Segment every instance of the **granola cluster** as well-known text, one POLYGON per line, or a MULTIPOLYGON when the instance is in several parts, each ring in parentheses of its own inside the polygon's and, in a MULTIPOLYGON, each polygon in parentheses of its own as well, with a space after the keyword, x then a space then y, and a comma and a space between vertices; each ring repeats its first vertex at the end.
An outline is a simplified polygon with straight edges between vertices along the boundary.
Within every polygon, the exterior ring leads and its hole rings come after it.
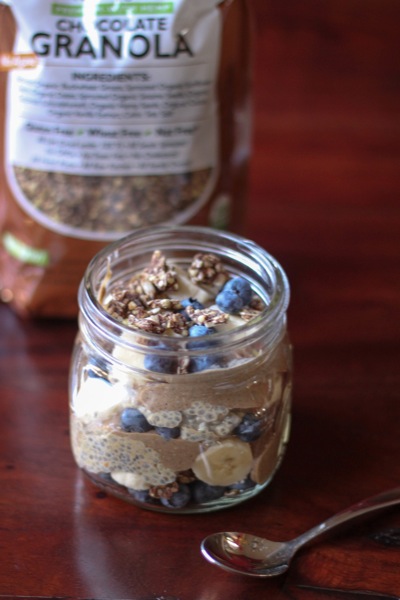
MULTIPOLYGON (((135 276, 123 287, 119 287, 107 292, 107 285, 111 274, 106 275, 107 280, 101 288, 101 296, 107 311, 115 318, 132 328, 151 333, 187 336, 190 327, 196 324, 210 328, 227 322, 231 316, 212 304, 219 290, 230 277, 220 259, 216 255, 196 253, 186 273, 182 274, 159 250, 155 250, 148 267, 135 276), (187 289, 189 301, 193 300, 189 296, 192 283, 199 289, 204 289, 209 299, 208 306, 199 308, 189 303, 184 306, 182 297, 187 289)), ((261 300, 255 296, 254 302, 243 310, 243 321, 247 321, 256 316, 263 307, 261 300)))
POLYGON ((181 335, 187 335, 187 323, 182 315, 183 314, 175 313, 170 311, 158 312, 154 315, 150 309, 149 313, 145 313, 142 317, 139 317, 133 313, 128 316, 127 324, 134 329, 139 329, 151 333, 162 334, 168 332, 175 333, 181 335))
POLYGON ((194 257, 192 262, 188 270, 188 273, 193 282, 203 284, 212 284, 221 287, 229 279, 229 275, 226 270, 221 260, 217 256, 210 254, 197 253, 194 257))
POLYGON ((149 488, 149 496, 152 498, 159 499, 163 498, 168 500, 172 498, 173 495, 179 491, 179 485, 177 481, 170 484, 157 486, 153 486, 149 488))
POLYGON ((173 265, 169 266, 167 263, 166 258, 158 249, 153 254, 151 261, 150 266, 144 270, 140 281, 149 282, 154 286, 157 291, 162 292, 166 291, 170 289, 177 290, 178 286, 176 271, 173 265))
POLYGON ((225 323, 228 319, 230 316, 218 309, 213 308, 197 309, 193 308, 193 306, 188 306, 185 311, 190 320, 195 324, 204 325, 208 327, 222 323, 225 323))

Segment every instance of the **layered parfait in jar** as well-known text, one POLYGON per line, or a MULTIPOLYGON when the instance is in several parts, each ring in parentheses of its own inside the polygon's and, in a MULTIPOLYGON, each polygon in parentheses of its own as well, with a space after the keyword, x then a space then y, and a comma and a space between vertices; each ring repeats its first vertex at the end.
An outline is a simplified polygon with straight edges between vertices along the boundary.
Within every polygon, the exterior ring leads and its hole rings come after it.
POLYGON ((286 313, 289 297, 288 281, 280 265, 260 247, 235 235, 194 227, 157 227, 143 230, 107 247, 94 258, 88 268, 80 288, 80 330, 75 343, 70 375, 71 441, 75 460, 93 482, 110 493, 145 508, 166 512, 203 512, 227 507, 254 496, 268 484, 280 463, 289 436, 291 393, 291 350, 286 327, 286 313))

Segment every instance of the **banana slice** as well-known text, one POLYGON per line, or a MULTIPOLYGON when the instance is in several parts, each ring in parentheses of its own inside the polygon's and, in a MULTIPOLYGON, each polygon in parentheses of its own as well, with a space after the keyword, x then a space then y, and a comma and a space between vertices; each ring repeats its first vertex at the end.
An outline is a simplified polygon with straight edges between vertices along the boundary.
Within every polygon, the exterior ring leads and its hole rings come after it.
POLYGON ((178 300, 182 300, 189 297, 193 298, 199 301, 200 303, 205 304, 209 303, 213 299, 213 295, 211 293, 192 282, 185 272, 180 266, 174 265, 176 271, 176 275, 178 286, 179 286, 177 291, 174 290, 173 297, 178 300))
POLYGON ((118 406, 122 405, 128 400, 129 396, 127 390, 120 384, 111 384, 107 381, 101 378, 88 378, 81 386, 72 403, 74 414, 84 422, 89 422, 94 419, 105 419, 109 417, 118 406))
POLYGON ((122 363, 127 365, 135 369, 143 369, 144 359, 144 355, 141 354, 123 345, 123 341, 134 344, 138 336, 136 331, 131 334, 128 332, 124 332, 121 336, 121 345, 116 345, 113 350, 112 353, 115 359, 122 363))
POLYGON ((137 490, 145 490, 149 488, 149 485, 146 480, 144 476, 136 473, 120 471, 111 472, 111 476, 117 483, 126 487, 131 488, 137 490))
MULTIPOLYGON (((130 367, 130 369, 124 370, 114 366, 111 371, 111 374, 114 378, 132 388, 136 388, 143 384, 143 377, 140 376, 140 370, 144 370, 144 355, 123 345, 123 343, 120 345, 115 345, 112 352, 113 356, 117 361, 130 367)), ((121 336, 121 341, 132 342, 132 343, 136 340, 137 332, 130 333, 125 331, 121 336)))
POLYGON ((208 448, 199 454, 192 465, 192 469, 197 478, 210 485, 227 486, 246 478, 252 466, 253 458, 251 448, 249 444, 235 439, 229 439, 208 448))
MULTIPOLYGON (((236 315, 230 314, 228 319, 226 322, 217 324, 217 328, 218 332, 222 331, 224 332, 229 331, 233 329, 235 329, 245 324, 245 322, 240 316, 236 315)), ((213 305, 209 308, 214 309, 222 310, 216 305, 213 305)))

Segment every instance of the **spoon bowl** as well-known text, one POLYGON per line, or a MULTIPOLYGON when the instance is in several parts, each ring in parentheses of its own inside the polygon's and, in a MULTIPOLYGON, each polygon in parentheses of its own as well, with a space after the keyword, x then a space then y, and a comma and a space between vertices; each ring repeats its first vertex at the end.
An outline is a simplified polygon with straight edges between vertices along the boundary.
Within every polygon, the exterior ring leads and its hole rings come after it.
POLYGON ((283 543, 270 541, 254 535, 235 532, 220 532, 207 537, 201 544, 201 551, 208 560, 227 571, 238 572, 260 577, 268 577, 280 575, 288 569, 291 556, 287 555, 287 544, 283 543), (265 566, 265 555, 268 555, 268 566, 265 566))
POLYGON ((395 488, 357 503, 342 511, 290 541, 284 542, 277 542, 247 533, 233 532, 223 532, 215 533, 205 538, 201 544, 201 552, 206 559, 213 564, 227 571, 257 577, 269 577, 281 575, 287 570, 294 555, 301 548, 340 526, 354 522, 377 512, 400 504, 400 488, 395 488))

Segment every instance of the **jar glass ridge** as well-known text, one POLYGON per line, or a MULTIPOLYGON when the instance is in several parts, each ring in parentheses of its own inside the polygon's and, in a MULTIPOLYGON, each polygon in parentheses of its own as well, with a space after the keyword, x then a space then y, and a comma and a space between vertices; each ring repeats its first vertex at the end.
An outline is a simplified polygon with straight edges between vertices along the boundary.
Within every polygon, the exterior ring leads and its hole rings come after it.
POLYGON ((166 512, 205 512, 230 506, 254 496, 268 484, 279 465, 289 436, 291 392, 291 349, 286 328, 286 312, 289 301, 289 285, 282 267, 261 247, 236 235, 207 228, 186 226, 182 227, 152 227, 133 234, 103 249, 89 264, 79 290, 80 326, 73 353, 70 381, 72 447, 76 462, 96 484, 117 496, 146 508, 166 512), (129 327, 110 315, 99 300, 107 279, 107 288, 125 283, 149 264, 154 250, 159 250, 180 269, 185 269, 195 253, 212 254, 221 259, 230 275, 245 277, 266 308, 251 320, 230 329, 224 329, 204 338, 160 335, 129 327), (121 428, 121 412, 132 407, 143 412, 147 423, 144 431, 127 432, 121 428), (153 361, 176 361, 178 372, 156 372, 145 367, 153 361), (211 365, 193 372, 179 371, 181 364, 211 365), (164 428, 174 432, 174 437, 166 439, 164 428), (90 399, 98 393, 97 404, 90 399))

